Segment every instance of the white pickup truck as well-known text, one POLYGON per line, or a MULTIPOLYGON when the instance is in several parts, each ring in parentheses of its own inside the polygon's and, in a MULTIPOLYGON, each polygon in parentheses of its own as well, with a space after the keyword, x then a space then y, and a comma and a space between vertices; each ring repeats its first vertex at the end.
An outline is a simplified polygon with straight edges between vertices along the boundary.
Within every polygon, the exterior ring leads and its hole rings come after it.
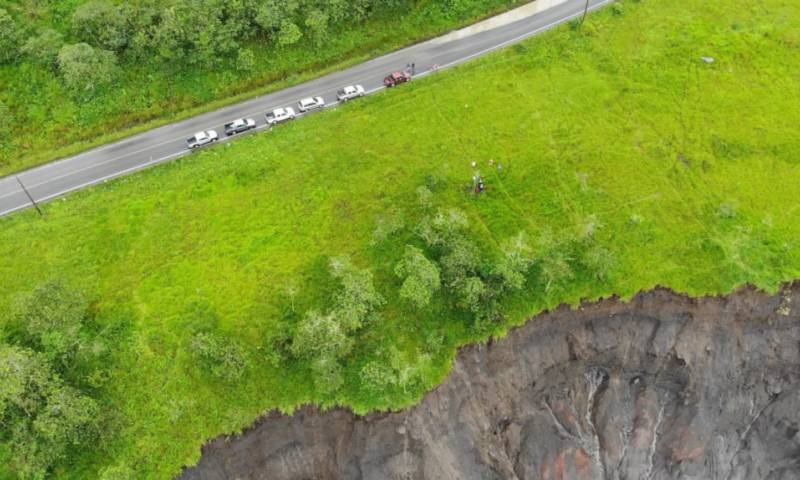
POLYGON ((337 92, 337 97, 340 102, 345 102, 353 98, 360 97, 365 95, 365 88, 361 85, 351 85, 345 87, 341 89, 337 92))
POLYGON ((188 148, 192 149, 200 147, 218 141, 218 136, 215 130, 211 130, 204 131, 198 132, 191 137, 186 140, 188 148))
POLYGON ((269 125, 272 125, 280 123, 291 120, 295 118, 295 111, 290 106, 285 108, 279 108, 274 110, 270 112, 265 115, 266 120, 269 125))

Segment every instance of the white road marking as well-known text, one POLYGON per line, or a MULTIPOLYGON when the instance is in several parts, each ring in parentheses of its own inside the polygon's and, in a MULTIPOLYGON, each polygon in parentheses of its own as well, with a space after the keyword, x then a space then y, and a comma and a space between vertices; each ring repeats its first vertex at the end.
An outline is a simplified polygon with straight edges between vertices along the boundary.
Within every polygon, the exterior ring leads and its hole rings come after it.
POLYGON ((140 170, 179 156, 184 156, 190 154, 192 151, 187 150, 178 152, 134 166, 106 176, 92 180, 76 186, 70 187, 67 189, 38 199, 37 202, 44 202, 64 195, 75 190, 98 184, 122 175, 140 170))

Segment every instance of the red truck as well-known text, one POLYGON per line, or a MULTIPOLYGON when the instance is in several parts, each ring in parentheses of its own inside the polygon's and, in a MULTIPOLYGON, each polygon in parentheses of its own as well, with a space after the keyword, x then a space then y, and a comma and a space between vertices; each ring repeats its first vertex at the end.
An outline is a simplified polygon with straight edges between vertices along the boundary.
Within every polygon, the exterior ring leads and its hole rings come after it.
POLYGON ((411 80, 411 74, 407 72, 397 71, 385 77, 383 83, 388 88, 407 82, 411 80))

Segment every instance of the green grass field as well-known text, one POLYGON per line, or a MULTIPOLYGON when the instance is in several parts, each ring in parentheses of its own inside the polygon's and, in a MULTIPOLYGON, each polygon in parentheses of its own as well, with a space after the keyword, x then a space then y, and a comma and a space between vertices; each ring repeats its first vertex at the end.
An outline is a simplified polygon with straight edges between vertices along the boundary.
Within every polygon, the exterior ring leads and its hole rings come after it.
POLYGON ((547 292, 537 276, 530 277, 525 292, 506 299, 507 320, 497 334, 556 304, 618 294, 625 297, 660 284, 692 295, 725 293, 747 282, 769 291, 800 275, 800 31, 792 24, 800 15, 800 4, 790 0, 625 1, 591 16, 581 29, 567 25, 521 44, 424 80, 170 163, 46 205, 44 220, 31 211, 0 219, 0 316, 16 295, 52 278, 64 279, 90 296, 99 325, 116 325, 121 332, 112 373, 101 390, 101 401, 114 415, 113 428, 95 452, 84 452, 57 472, 60 478, 90 478, 101 468, 122 464, 135 470, 137 478, 167 478, 198 459, 204 439, 246 427, 263 411, 317 401, 351 405, 359 411, 410 404, 443 379, 458 345, 479 339, 466 316, 455 314, 441 298, 421 313, 398 300, 398 281, 391 273, 420 216, 415 188, 434 184, 434 204, 462 209, 470 220, 470 231, 487 252, 521 230, 534 240, 547 231, 556 236, 588 235, 611 252, 614 261, 604 282, 581 272, 547 292), (346 364, 346 385, 335 399, 323 399, 314 391, 306 364, 274 358, 273 341, 292 330, 298 312, 324 305, 330 286, 325 267, 330 256, 348 253, 357 265, 370 268, 387 303, 379 321, 365 328, 346 364), (254 366, 236 383, 221 383, 200 371, 188 350, 189 335, 203 324, 245 342, 254 366), (362 366, 392 346, 410 367, 425 350, 433 360, 424 369, 423 381, 408 391, 368 392, 358 377, 362 366), (488 191, 478 197, 468 191, 474 160, 488 181, 488 191), (404 224, 383 240, 376 240, 376 228, 404 224), (490 158, 504 165, 501 174, 488 166, 490 158))
MULTIPOLYGON (((144 62, 122 59, 113 83, 84 98, 73 97, 52 69, 26 60, 14 65, 0 65, 0 101, 8 107, 9 118, 0 123, 0 176, 82 151, 107 142, 246 98, 280 89, 434 36, 520 4, 521 0, 460 0, 452 4, 447 15, 435 1, 423 0, 416 2, 398 2, 396 8, 388 8, 358 25, 337 28, 331 31, 324 48, 305 40, 289 47, 264 46, 254 41, 251 48, 255 54, 253 69, 239 72, 235 66, 235 59, 226 58, 215 68, 182 65, 176 70, 156 61, 144 62), (18 124, 37 127, 19 129, 18 124)), ((75 9, 89 0, 69 0, 46 5, 34 0, 0 0, 0 7, 11 11, 30 32, 37 28, 52 28, 65 34, 68 43, 76 41, 70 33, 70 18, 75 9)))

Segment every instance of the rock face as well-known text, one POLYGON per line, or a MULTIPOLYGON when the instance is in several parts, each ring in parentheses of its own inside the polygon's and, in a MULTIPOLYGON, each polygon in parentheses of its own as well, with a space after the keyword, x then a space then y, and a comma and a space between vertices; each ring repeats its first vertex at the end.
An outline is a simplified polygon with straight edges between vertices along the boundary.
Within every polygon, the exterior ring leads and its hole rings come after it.
POLYGON ((270 414, 240 436, 217 438, 205 446, 199 464, 182 472, 183 479, 665 479, 788 480, 800 477, 800 285, 787 286, 780 295, 770 296, 748 288, 728 296, 693 299, 662 289, 640 294, 627 304, 611 299, 572 310, 565 307, 538 316, 503 339, 484 345, 474 345, 462 349, 447 380, 424 398, 419 405, 397 413, 376 413, 361 417, 342 409, 322 413, 308 406, 292 416, 270 414))

